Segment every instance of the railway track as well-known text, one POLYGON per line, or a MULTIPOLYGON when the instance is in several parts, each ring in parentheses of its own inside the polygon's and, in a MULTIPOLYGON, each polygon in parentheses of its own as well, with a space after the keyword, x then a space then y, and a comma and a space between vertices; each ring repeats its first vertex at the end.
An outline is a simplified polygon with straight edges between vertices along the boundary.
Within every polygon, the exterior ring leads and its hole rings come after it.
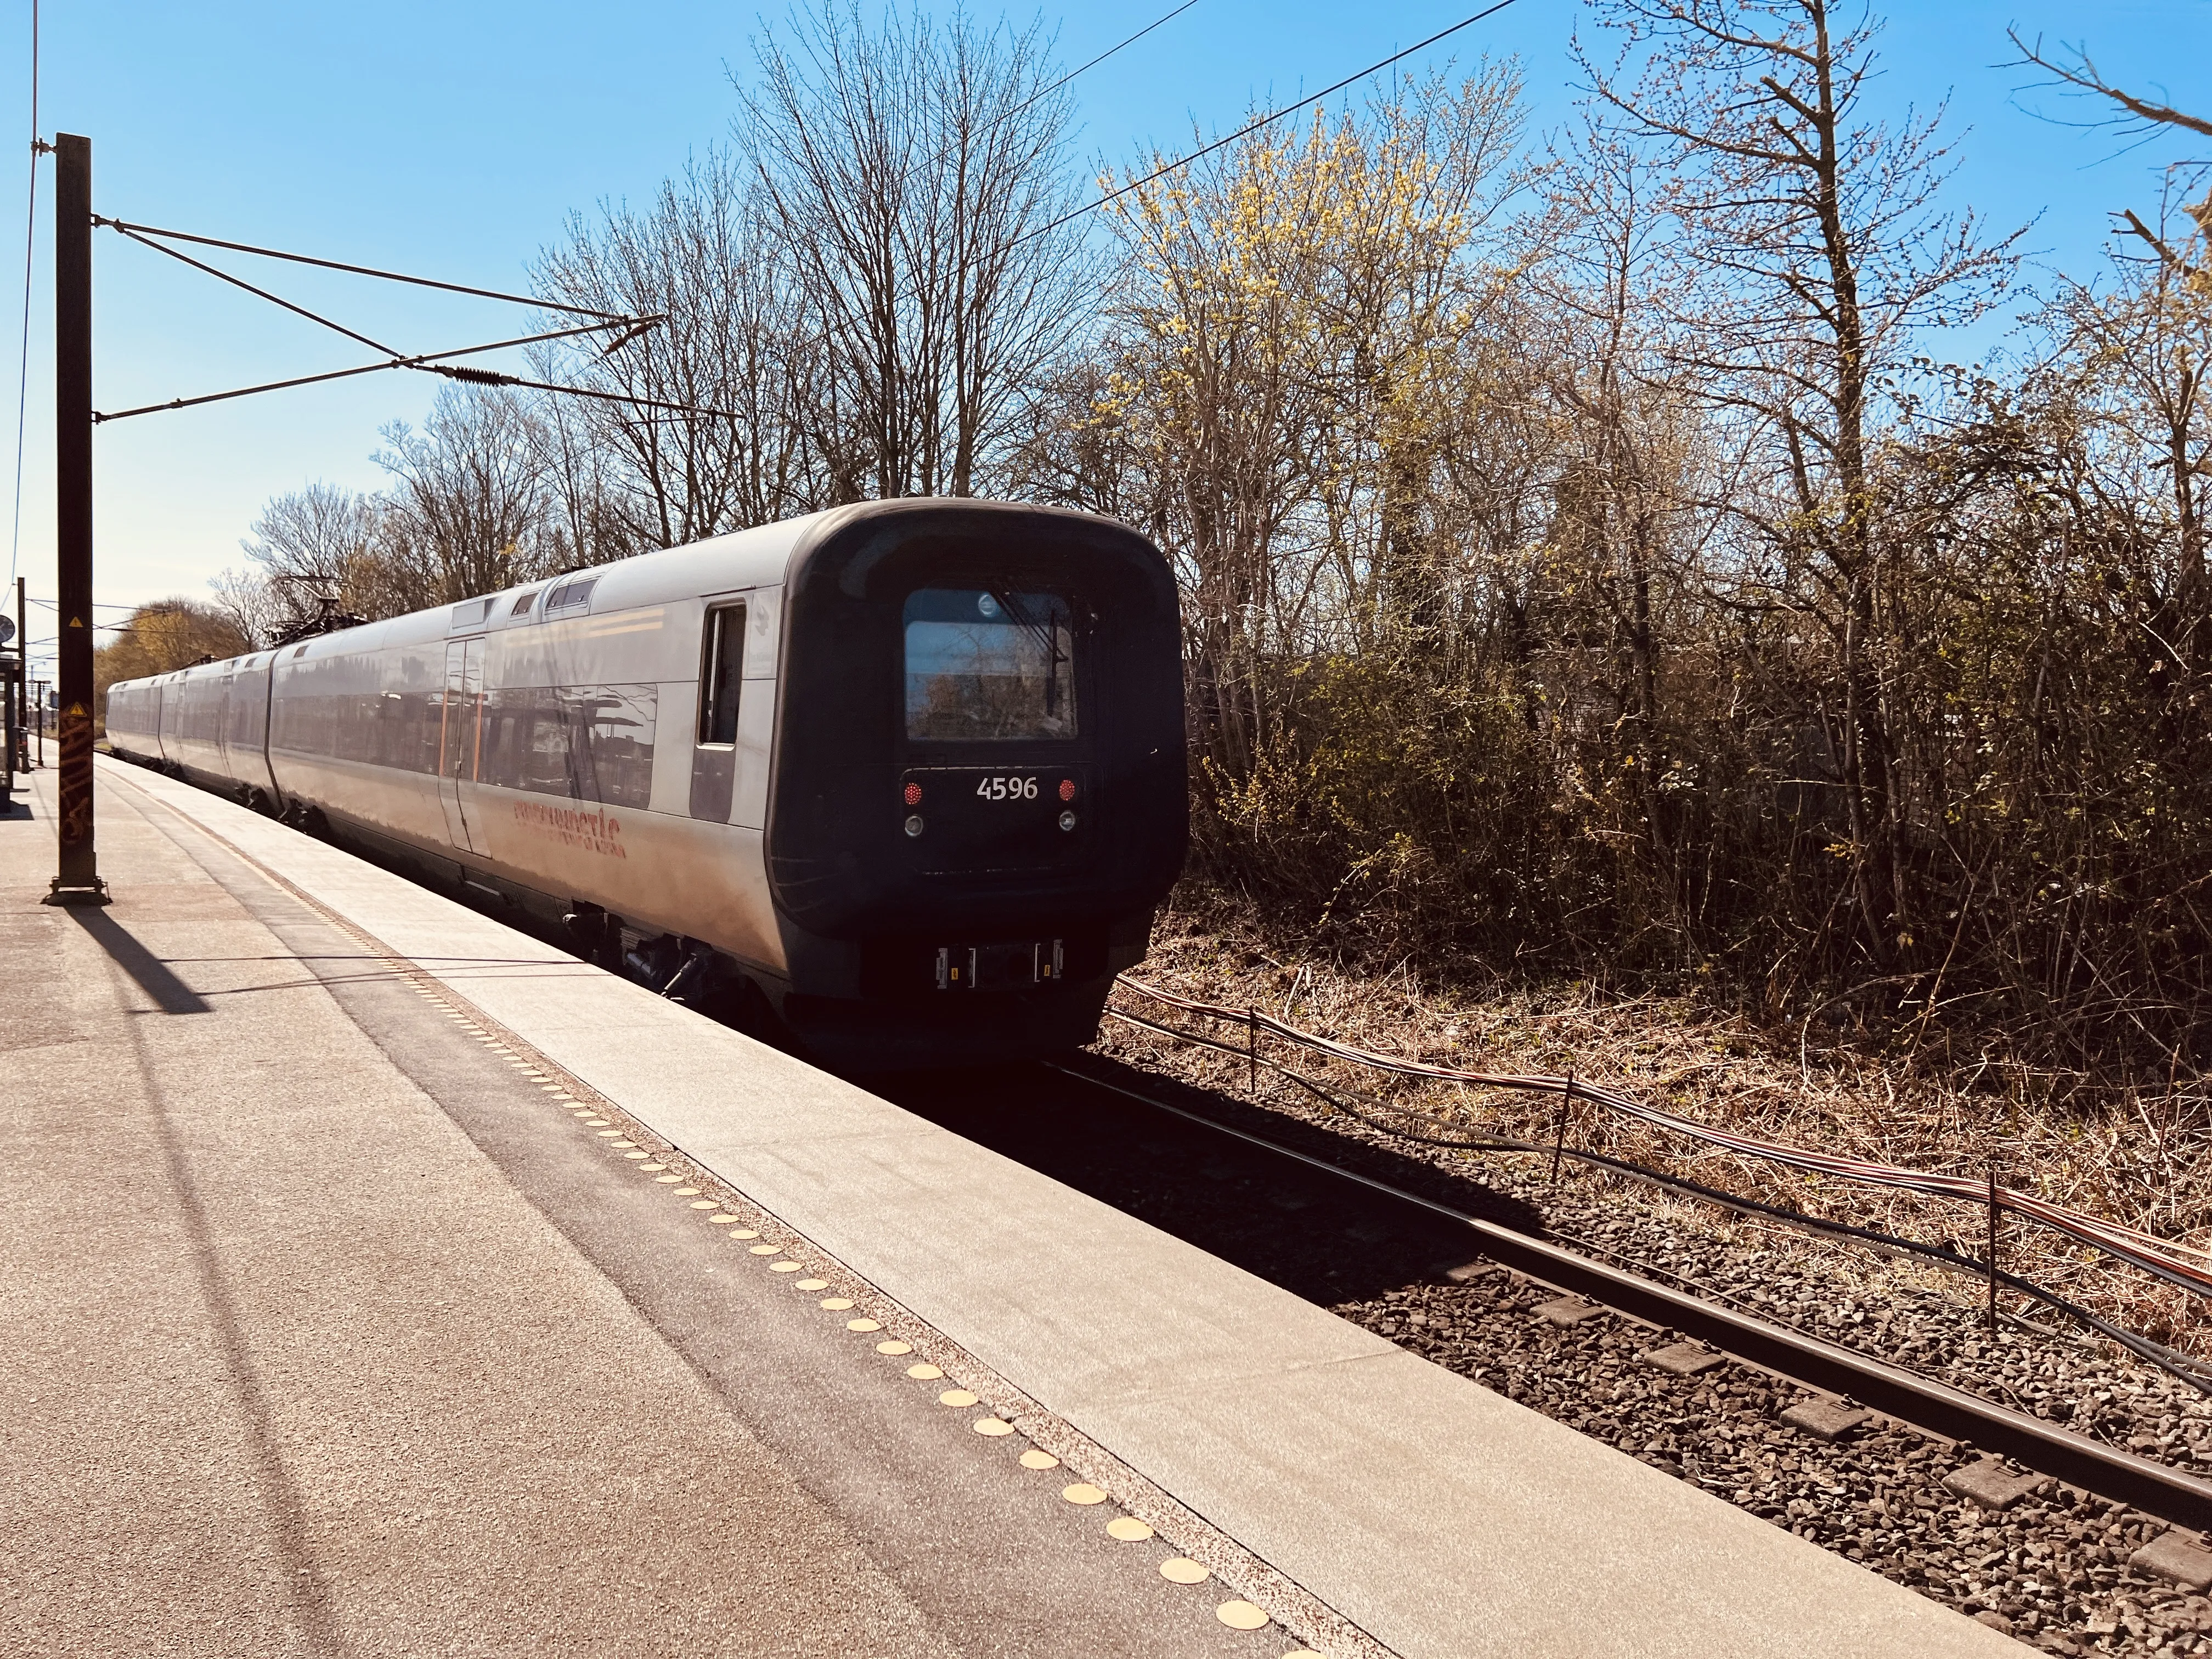
POLYGON ((1603 1247, 1577 1240, 1572 1247, 1530 1235, 1117 1082, 1056 1064, 1047 1068, 1094 1089, 1103 1089, 1185 1122, 1465 1227, 1478 1254, 1525 1277, 1662 1329, 1674 1329, 1735 1359, 1820 1393, 1844 1396, 1929 1434, 2018 1461, 2028 1468, 2192 1529, 2212 1528, 2212 1483, 1788 1325, 1754 1316, 1645 1273, 1596 1259, 1603 1247))
POLYGON ((1676 1232, 1678 1224, 1495 1168, 1479 1172, 1299 1113, 1255 1103, 1107 1054, 1068 1063, 872 1081, 871 1085, 917 1114, 1113 1205, 1442 1365, 2051 1654, 2212 1654, 2212 1598, 2191 1591, 2185 1568, 2212 1564, 2194 1534, 2212 1522, 2212 1482, 2144 1453, 2173 1411, 2202 1462, 2203 1409, 2097 1351, 2008 1317, 2002 1337, 1906 1280, 1839 1304, 1829 1267, 1676 1232), (1832 1442, 1789 1415, 1809 1396, 1840 1396, 1875 1413, 1832 1442), (1711 1352, 1694 1376, 1670 1373, 1655 1357, 1683 1340, 1711 1352), (1875 1353, 1808 1329, 1856 1313, 1875 1353), (1973 1469, 2013 1489, 1988 1508, 1954 1482, 1973 1469), (1607 1315, 1555 1323, 1547 1305, 1571 1300, 1607 1315), (1935 1376, 1889 1356, 1910 1352, 1942 1372, 1935 1376))
MULTIPOLYGON (((1063 1064, 1044 1062, 1036 1068, 1136 1105, 1445 1224, 1477 1255, 1530 1280, 1585 1299, 1652 1328, 1674 1330, 1739 1362, 1817 1394, 1846 1397, 1931 1437, 2016 1461, 2032 1470, 2189 1529, 2212 1532, 2212 1481, 1961 1389, 1939 1379, 1733 1306, 1694 1280, 1630 1261, 1591 1240, 1569 1237, 1533 1215, 1514 1217, 1521 1224, 1483 1216, 1161 1097, 1163 1092, 1063 1064)), ((907 1104, 921 1104, 929 1085, 911 1081, 896 1094, 907 1104)), ((1307 1285, 1304 1292, 1326 1303, 1335 1286, 1307 1285)))

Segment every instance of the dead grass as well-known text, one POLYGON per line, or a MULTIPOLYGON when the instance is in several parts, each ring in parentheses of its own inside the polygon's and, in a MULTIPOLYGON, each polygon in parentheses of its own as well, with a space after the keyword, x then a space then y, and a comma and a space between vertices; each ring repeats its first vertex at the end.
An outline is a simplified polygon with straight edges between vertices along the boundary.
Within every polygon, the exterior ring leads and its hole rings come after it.
MULTIPOLYGON (((1471 1069, 1572 1073, 1707 1122, 1881 1162, 1980 1178, 1996 1158, 1999 1182, 2189 1245, 2212 1246, 2212 1170, 2203 1155, 2212 1087, 2202 1074, 2143 1080, 2039 1069, 2014 1058, 2000 1033, 1935 1028, 1875 1038, 1810 1024, 1776 1030, 1707 1003, 1692 986, 1669 992, 1606 990, 1586 981, 1522 985, 1462 963, 1451 975, 1410 959, 1365 972, 1298 951, 1237 901, 1185 889, 1161 919, 1140 977, 1188 996, 1266 1012, 1306 1030, 1386 1052, 1471 1069)), ((1676 1139, 1585 1104, 1567 1128, 1571 1141, 1758 1200, 1982 1255, 1986 1211, 1812 1176, 1676 1139)), ((2212 1351, 2212 1318, 2185 1294, 2014 1218, 2001 1231, 2001 1263, 2106 1318, 2192 1352, 2212 1351)), ((1302 1051, 1276 1056, 1318 1080, 1451 1126, 1550 1143, 1558 1127, 1556 1099, 1392 1078, 1302 1051)), ((1112 1048, 1233 1093, 1245 1092, 1246 1064, 1109 1021, 1112 1048)), ((1696 1206, 1707 1228, 1735 1234, 1745 1224, 1696 1206)), ((1963 1302, 1974 1293, 1954 1274, 1929 1273, 1963 1302)), ((1126 992, 1116 1005, 1158 1016, 1126 992)), ((1215 1033, 1241 1044, 1241 1030, 1215 1033)))

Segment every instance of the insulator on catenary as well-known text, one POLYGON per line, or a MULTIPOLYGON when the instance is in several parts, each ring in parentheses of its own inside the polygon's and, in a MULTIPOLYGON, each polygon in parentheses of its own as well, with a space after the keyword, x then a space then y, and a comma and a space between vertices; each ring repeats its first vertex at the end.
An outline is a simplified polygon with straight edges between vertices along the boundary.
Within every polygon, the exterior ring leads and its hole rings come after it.
POLYGON ((519 384, 514 378, 497 372, 464 366, 443 365, 424 365, 434 372, 449 378, 471 383, 494 386, 519 384))

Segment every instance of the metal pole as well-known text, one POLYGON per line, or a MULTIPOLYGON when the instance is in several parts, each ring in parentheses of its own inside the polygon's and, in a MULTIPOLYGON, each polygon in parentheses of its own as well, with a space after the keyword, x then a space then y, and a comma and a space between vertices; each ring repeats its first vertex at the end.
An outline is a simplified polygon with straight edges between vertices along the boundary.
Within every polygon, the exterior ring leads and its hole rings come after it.
POLYGON ((1258 1027, 1256 1008, 1248 1005, 1248 1095, 1256 1097, 1257 1084, 1257 1046, 1258 1027))
POLYGON ((19 574, 16 582, 16 617, 18 649, 22 659, 22 674, 19 682, 15 723, 21 732, 28 727, 29 686, 27 653, 29 641, 27 628, 26 578, 19 574))
POLYGON ((92 191, 89 139, 81 135, 56 135, 56 314, 58 602, 58 871, 45 902, 106 904, 107 888, 98 874, 94 836, 93 614, 92 191))
POLYGON ((43 742, 46 702, 46 682, 35 682, 33 701, 34 726, 36 741, 34 766, 44 769, 43 742))

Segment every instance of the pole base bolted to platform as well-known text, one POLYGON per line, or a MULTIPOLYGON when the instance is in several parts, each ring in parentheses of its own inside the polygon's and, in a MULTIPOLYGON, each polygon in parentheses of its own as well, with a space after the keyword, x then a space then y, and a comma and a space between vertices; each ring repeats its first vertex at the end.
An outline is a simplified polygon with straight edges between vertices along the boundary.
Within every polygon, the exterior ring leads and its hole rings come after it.
POLYGON ((59 836, 61 869, 41 902, 57 905, 105 905, 111 901, 106 884, 97 872, 93 835, 93 722, 88 707, 81 702, 64 706, 58 721, 60 810, 59 836))

